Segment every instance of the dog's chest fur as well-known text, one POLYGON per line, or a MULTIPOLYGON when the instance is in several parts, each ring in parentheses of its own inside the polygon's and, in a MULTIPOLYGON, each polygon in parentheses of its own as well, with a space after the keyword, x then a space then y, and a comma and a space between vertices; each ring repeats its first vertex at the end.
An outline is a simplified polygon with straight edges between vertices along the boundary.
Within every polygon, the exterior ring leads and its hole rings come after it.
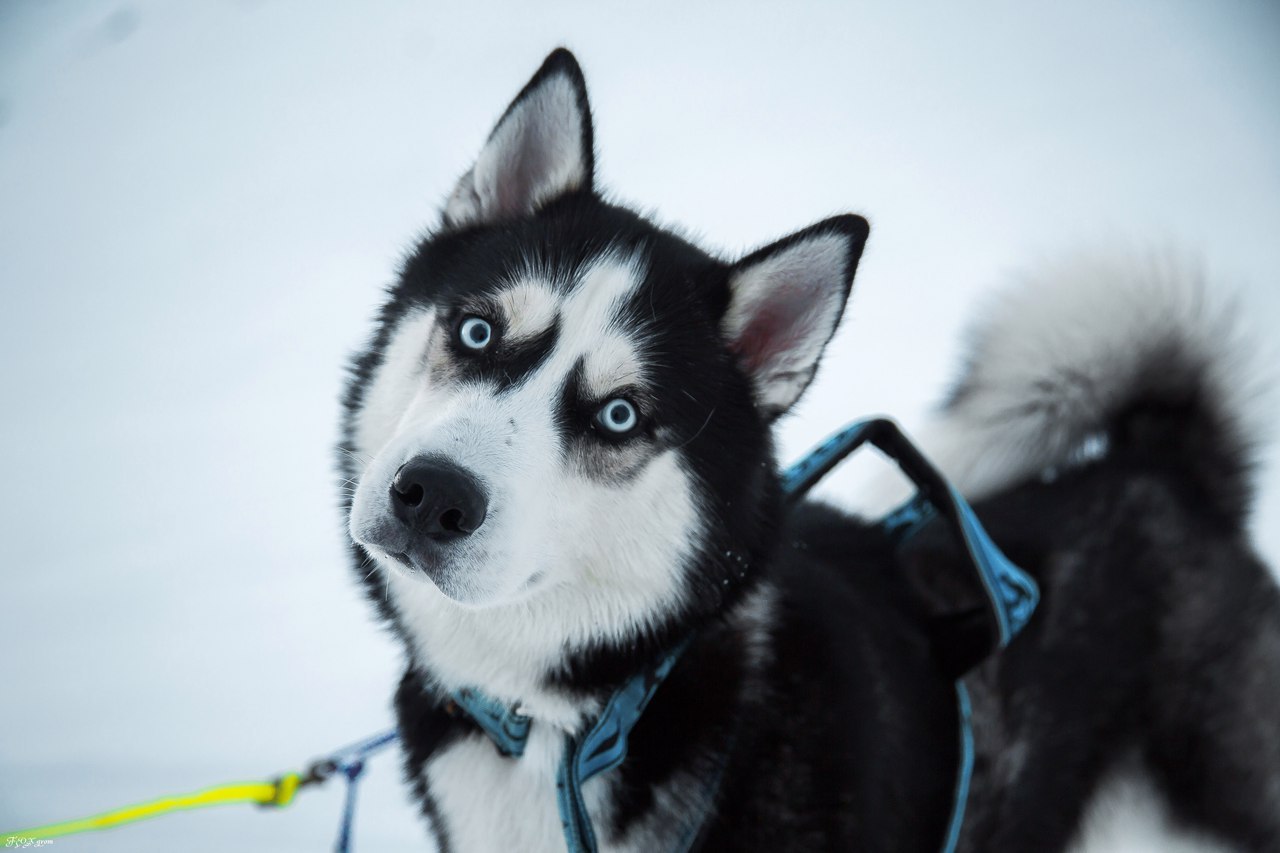
MULTIPOLYGON (((437 831, 446 837, 449 851, 528 851, 532 853, 562 853, 566 843, 559 817, 556 794, 556 773, 563 755, 565 734, 549 726, 532 728, 524 755, 518 758, 503 757, 484 733, 474 733, 454 741, 434 754, 422 769, 423 779, 436 808, 437 831)), ((587 781, 582 787, 601 853, 643 853, 671 848, 681 827, 688 826, 706 793, 692 777, 681 773, 655 792, 655 802, 664 807, 632 823, 618 838, 611 835, 615 774, 606 774, 587 781)))
MULTIPOLYGON (((555 729, 534 727, 531 731, 525 754, 519 758, 503 757, 485 735, 477 732, 454 742, 431 758, 424 768, 425 781, 437 807, 451 849, 461 851, 497 851, 501 850, 562 851, 565 844, 557 811, 555 774, 563 751, 564 737, 555 729)), ((583 790, 586 796, 599 786, 593 781, 583 790)))

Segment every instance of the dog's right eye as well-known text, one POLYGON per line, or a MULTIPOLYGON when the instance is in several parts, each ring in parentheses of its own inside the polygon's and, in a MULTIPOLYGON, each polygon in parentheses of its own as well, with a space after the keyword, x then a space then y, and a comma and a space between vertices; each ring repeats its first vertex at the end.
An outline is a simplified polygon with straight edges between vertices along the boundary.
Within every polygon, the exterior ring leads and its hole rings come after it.
POLYGON ((598 411, 595 417, 595 422, 609 434, 619 437, 626 436, 635 430, 639 424, 639 415, 634 405, 628 400, 621 398, 615 398, 605 403, 598 411))
POLYGON ((467 316, 459 325, 457 334, 460 343, 465 348, 477 351, 485 350, 491 342, 493 337, 492 325, 486 320, 476 316, 467 316))

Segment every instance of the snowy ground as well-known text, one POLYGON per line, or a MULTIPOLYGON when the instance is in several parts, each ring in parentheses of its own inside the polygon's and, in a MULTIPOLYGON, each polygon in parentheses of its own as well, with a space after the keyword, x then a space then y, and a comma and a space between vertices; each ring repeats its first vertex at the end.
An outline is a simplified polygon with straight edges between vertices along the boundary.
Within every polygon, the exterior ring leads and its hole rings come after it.
MULTIPOLYGON (((552 46, 567 43, 584 63, 595 104, 601 178, 622 197, 695 229, 713 246, 737 252, 844 209, 867 213, 874 228, 849 317, 819 382, 782 435, 790 455, 852 416, 886 410, 913 424, 955 365, 957 327, 983 292, 1021 264, 1085 242, 1168 243, 1199 252, 1217 279, 1242 290, 1247 311, 1265 330, 1280 317, 1280 10, 1262 0, 959 4, 605 4, 257 3, 84 3, 2 0, 0 15, 0 467, 3 472, 0 653, 0 831, 219 781, 268 775, 387 725, 398 654, 358 599, 344 559, 330 458, 341 370, 398 259, 478 148, 495 117, 552 46)), ((274 815, 248 808, 180 815, 101 836, 59 840, 53 850, 317 851, 331 843, 341 792, 334 786, 274 815)), ((420 848, 421 833, 388 757, 373 761, 356 834, 362 851, 420 848)), ((1265 555, 1280 564, 1280 478, 1271 465, 1255 523, 1265 555)))

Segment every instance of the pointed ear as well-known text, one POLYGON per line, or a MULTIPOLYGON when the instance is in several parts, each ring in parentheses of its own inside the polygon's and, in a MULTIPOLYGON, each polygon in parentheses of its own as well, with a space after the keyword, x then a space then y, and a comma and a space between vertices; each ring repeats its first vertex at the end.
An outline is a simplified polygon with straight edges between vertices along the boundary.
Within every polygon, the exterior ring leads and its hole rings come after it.
POLYGON ((590 190, 594 181, 593 132, 584 78, 576 60, 570 52, 562 48, 555 50, 503 114, 471 170, 460 179, 445 208, 444 219, 449 228, 530 214, 546 202, 572 190, 590 190))
POLYGON ((758 405, 771 419, 783 413, 794 404, 814 376, 821 354, 838 325, 869 230, 866 220, 854 214, 830 218, 751 254, 733 266, 730 275, 730 301, 721 325, 727 343, 753 382, 758 405))

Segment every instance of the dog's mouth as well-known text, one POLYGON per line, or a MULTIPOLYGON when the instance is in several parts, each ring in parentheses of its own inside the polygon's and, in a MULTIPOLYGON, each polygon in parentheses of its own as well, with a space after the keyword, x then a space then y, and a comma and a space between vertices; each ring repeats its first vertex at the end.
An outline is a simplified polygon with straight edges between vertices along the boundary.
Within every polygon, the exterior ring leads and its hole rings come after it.
POLYGON ((474 549, 474 544, 464 547, 463 541, 442 541, 400 522, 389 515, 379 517, 374 523, 352 524, 352 539, 392 568, 409 575, 424 576, 436 580, 451 571, 467 552, 474 549))
POLYGON ((385 552, 389 560, 402 569, 411 574, 422 574, 436 582, 446 569, 449 562, 440 555, 431 553, 432 549, 411 548, 406 550, 394 551, 389 550, 385 552))
POLYGON ((430 584, 447 598, 467 609, 478 609, 501 603, 509 603, 534 595, 547 584, 549 575, 546 570, 538 569, 519 582, 514 590, 499 592, 487 587, 484 566, 490 554, 471 555, 476 562, 445 552, 428 540, 423 543, 397 543, 399 551, 373 545, 367 547, 371 553, 377 556, 386 570, 413 582, 430 584))

